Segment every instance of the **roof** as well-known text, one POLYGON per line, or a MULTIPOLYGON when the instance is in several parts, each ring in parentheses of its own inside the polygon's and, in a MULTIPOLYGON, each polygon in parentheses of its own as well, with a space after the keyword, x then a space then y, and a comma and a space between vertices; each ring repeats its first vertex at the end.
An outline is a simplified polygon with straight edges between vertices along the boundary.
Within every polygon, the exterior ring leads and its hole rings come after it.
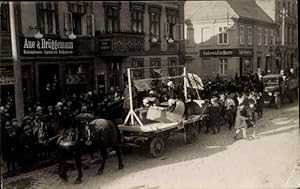
POLYGON ((262 77, 265 78, 273 78, 282 77, 282 75, 280 74, 269 74, 262 77))
POLYGON ((240 18, 252 19, 254 20, 266 22, 270 23, 274 23, 272 19, 267 15, 260 6, 258 6, 254 0, 227 0, 227 1, 230 6, 236 13, 240 18))

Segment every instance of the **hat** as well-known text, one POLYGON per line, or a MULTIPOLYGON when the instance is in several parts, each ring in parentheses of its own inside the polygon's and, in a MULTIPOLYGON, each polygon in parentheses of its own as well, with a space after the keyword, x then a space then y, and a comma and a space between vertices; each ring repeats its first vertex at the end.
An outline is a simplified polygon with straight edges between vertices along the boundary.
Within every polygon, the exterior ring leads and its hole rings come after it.
POLYGON ((59 102, 55 105, 58 106, 62 106, 64 104, 61 102, 59 102))
POLYGON ((23 121, 30 120, 32 120, 32 117, 30 116, 25 116, 23 119, 23 121))
POLYGON ((13 122, 17 122, 17 120, 18 119, 14 118, 10 121, 13 122))
POLYGON ((168 105, 171 106, 175 104, 175 100, 173 99, 169 99, 168 101, 168 105))
POLYGON ((149 91, 149 95, 151 95, 155 93, 153 92, 155 91, 151 90, 149 91))
POLYGON ((82 106, 81 108, 81 112, 87 112, 87 106, 82 106))
POLYGON ((167 86, 171 87, 172 85, 173 87, 173 82, 172 81, 168 81, 167 86))
POLYGON ((37 112, 42 110, 42 107, 41 106, 37 106, 36 109, 37 112))

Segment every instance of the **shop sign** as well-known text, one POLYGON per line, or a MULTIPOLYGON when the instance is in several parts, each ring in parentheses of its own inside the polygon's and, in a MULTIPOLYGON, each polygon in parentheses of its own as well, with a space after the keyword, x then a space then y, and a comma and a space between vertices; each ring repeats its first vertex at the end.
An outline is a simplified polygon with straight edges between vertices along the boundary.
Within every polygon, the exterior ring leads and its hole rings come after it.
POLYGON ((73 55, 76 53, 74 52, 75 48, 74 41, 73 41, 69 39, 59 39, 43 38, 39 39, 24 37, 22 41, 21 48, 21 52, 23 56, 33 56, 37 55, 46 56, 69 55, 73 55))
POLYGON ((234 56, 238 57, 243 56, 253 56, 253 49, 207 49, 203 50, 200 50, 200 57, 206 57, 223 56, 230 56, 234 57, 234 56))
POLYGON ((238 49, 238 56, 253 56, 253 49, 238 49))
POLYGON ((14 84, 15 81, 13 71, 0 71, 0 85, 10 85, 14 84))
POLYGON ((110 39, 103 39, 99 40, 99 50, 102 51, 111 51, 112 49, 112 43, 110 39))

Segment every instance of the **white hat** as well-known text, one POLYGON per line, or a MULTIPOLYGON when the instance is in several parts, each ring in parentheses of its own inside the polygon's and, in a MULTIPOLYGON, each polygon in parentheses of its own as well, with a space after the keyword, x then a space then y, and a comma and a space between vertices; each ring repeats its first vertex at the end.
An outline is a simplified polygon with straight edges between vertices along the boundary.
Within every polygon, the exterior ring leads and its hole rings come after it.
POLYGON ((168 81, 167 86, 171 87, 172 85, 173 87, 173 82, 172 81, 168 81))
POLYGON ((36 108, 36 112, 43 110, 42 109, 42 107, 41 106, 37 106, 36 108))
POLYGON ((149 94, 154 94, 154 92, 155 91, 151 90, 150 89, 149 94))
POLYGON ((64 104, 61 102, 59 102, 55 105, 58 106, 62 106, 64 104))

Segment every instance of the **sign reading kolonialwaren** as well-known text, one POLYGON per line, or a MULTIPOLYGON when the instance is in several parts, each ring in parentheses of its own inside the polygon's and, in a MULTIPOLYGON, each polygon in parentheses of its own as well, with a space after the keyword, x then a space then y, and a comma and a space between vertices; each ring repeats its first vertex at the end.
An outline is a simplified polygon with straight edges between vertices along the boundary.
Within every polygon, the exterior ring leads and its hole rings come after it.
POLYGON ((59 39, 43 38, 39 39, 24 37, 22 41, 21 48, 21 54, 25 56, 29 56, 44 55, 48 56, 48 55, 52 56, 59 55, 73 55, 75 54, 74 49, 75 49, 74 45, 75 46, 73 41, 68 39, 59 39))

